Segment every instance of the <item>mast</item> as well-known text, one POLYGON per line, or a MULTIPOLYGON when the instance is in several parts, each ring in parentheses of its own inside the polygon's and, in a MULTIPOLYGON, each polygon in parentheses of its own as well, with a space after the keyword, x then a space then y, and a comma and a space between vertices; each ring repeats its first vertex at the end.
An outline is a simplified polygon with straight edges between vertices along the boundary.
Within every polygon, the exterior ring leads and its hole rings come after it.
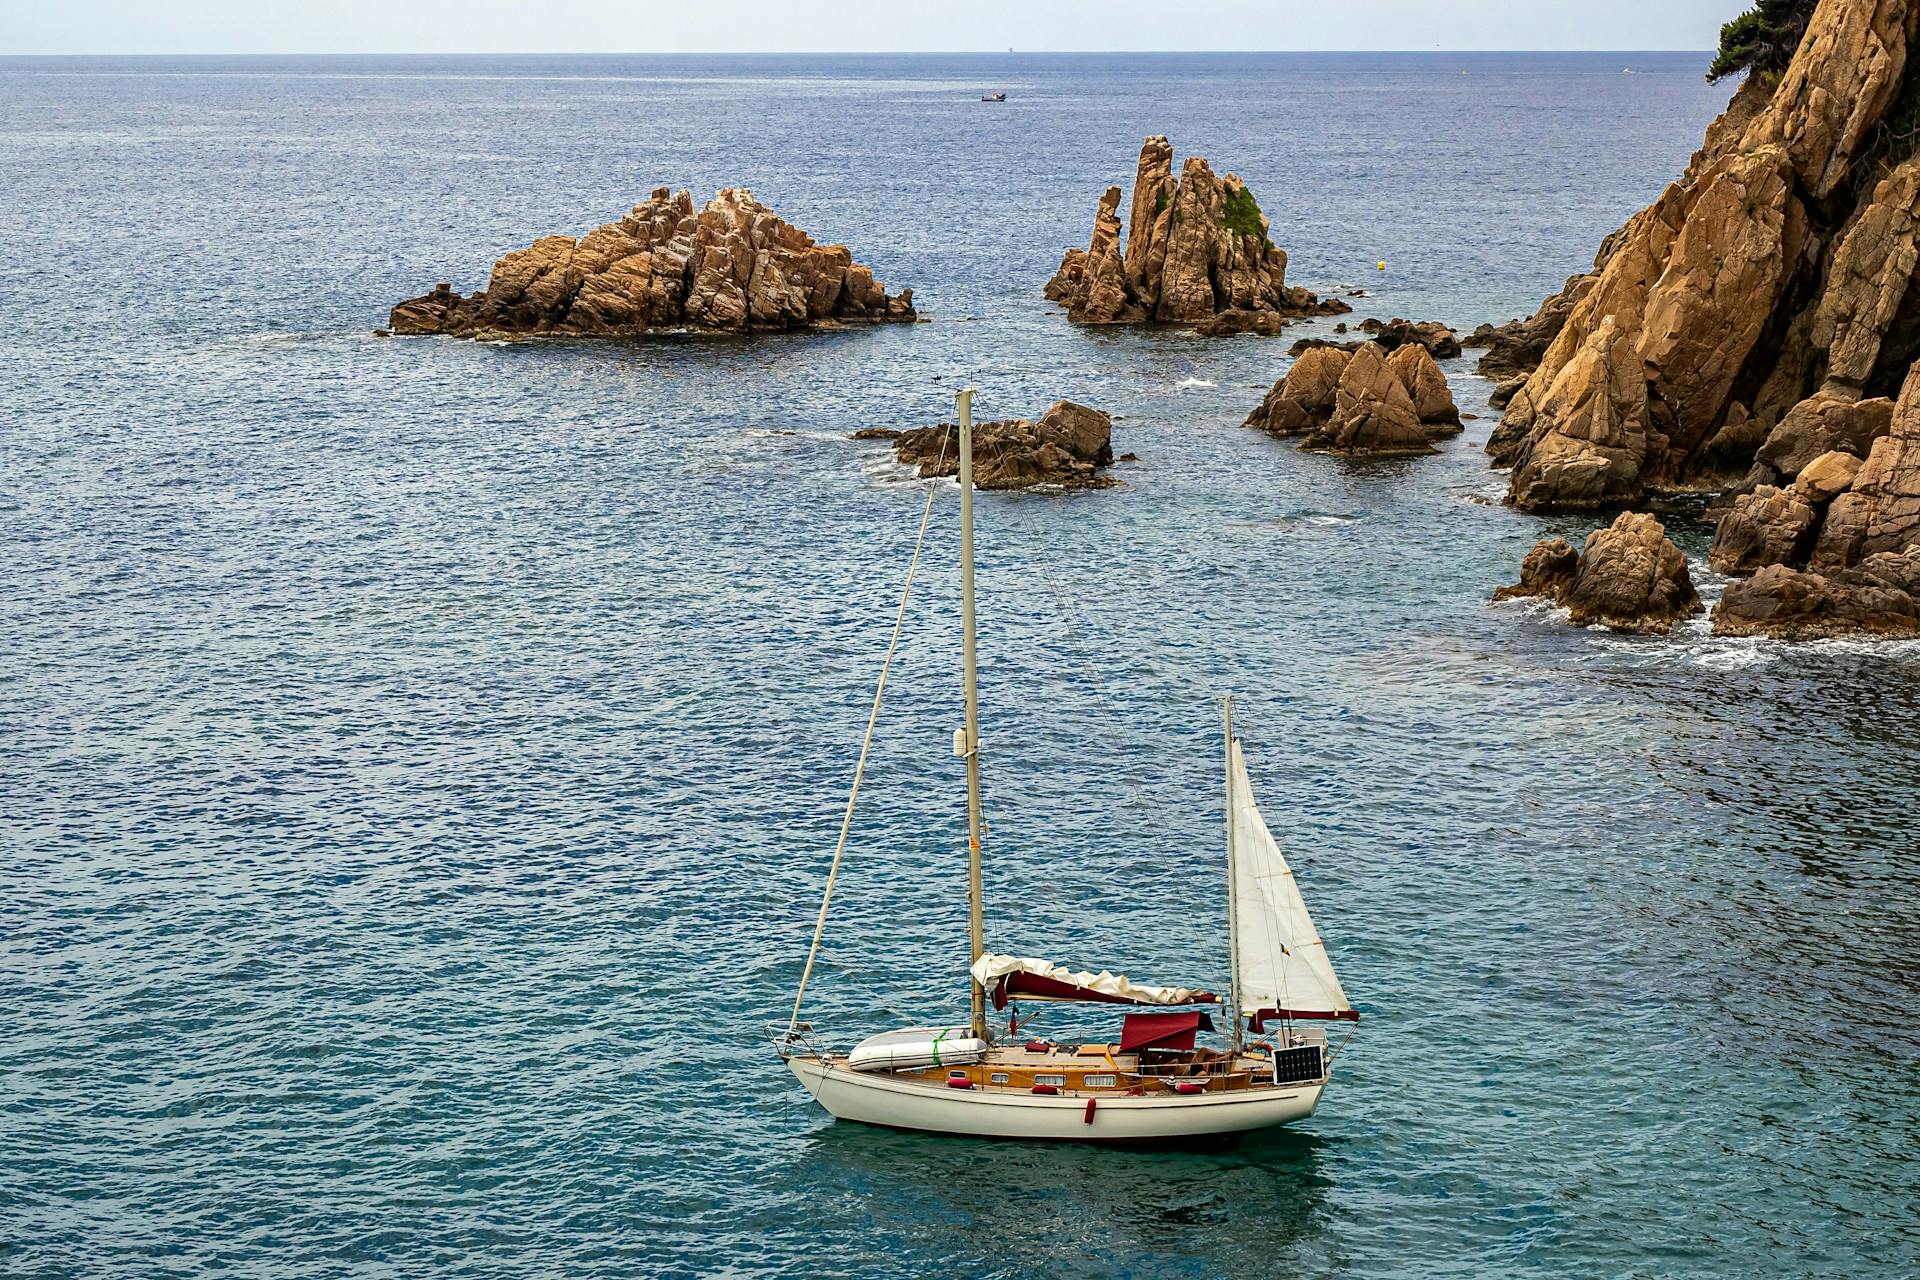
POLYGON ((1227 910, 1230 961, 1229 996, 1232 1026, 1231 1043, 1232 1051, 1237 1054, 1242 1044, 1242 1013, 1240 997, 1240 951, 1238 939, 1237 880, 1233 775, 1233 759, 1234 737, 1232 715, 1233 696, 1229 693, 1223 700, 1225 747, 1226 807, 1227 910))
MULTIPOLYGON (((969 917, 971 949, 970 968, 985 952, 982 892, 980 746, 977 685, 973 517, 973 439, 971 409, 972 390, 960 390, 957 395, 959 444, 959 474, 961 525, 962 642, 965 714, 964 742, 967 774, 969 855, 968 866, 969 917)), ((969 973, 972 1035, 984 1041, 988 1038, 984 989, 969 973)))

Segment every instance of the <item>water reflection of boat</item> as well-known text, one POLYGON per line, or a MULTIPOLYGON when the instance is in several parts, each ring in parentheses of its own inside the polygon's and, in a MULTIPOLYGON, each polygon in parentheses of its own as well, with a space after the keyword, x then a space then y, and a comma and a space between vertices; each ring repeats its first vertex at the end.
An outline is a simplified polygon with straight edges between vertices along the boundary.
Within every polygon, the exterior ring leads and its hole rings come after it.
POLYGON ((1004 102, 1008 99, 1005 91, 993 94, 981 96, 980 101, 985 102, 1004 102))

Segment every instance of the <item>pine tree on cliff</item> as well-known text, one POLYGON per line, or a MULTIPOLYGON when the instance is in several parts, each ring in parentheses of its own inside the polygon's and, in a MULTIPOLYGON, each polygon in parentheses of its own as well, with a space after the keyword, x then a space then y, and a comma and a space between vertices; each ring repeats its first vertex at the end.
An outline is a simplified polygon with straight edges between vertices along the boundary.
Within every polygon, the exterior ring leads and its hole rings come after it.
POLYGON ((1818 0, 1764 0, 1721 27, 1718 52, 1706 75, 1710 84, 1743 72, 1751 72, 1773 82, 1784 71, 1800 44, 1818 0))

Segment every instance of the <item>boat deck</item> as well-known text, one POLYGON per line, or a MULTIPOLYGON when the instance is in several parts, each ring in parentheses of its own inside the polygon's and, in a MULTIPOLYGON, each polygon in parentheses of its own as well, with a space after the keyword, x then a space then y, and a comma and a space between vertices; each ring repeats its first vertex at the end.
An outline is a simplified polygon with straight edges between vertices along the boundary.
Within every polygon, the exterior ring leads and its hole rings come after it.
MULTIPOLYGON (((900 1081, 959 1090, 1056 1095, 1066 1097, 1119 1097, 1157 1094, 1180 1095, 1239 1092, 1312 1083, 1324 1078, 1324 1064, 1310 1077, 1275 1080, 1274 1059, 1266 1052, 1244 1052, 1229 1060, 1227 1053, 1203 1050, 1175 1053, 1120 1053, 1113 1044, 1054 1045, 1042 1050, 1019 1046, 993 1047, 979 1061, 869 1073, 900 1081)), ((825 1060, 830 1067, 846 1069, 846 1058, 832 1054, 825 1060)))

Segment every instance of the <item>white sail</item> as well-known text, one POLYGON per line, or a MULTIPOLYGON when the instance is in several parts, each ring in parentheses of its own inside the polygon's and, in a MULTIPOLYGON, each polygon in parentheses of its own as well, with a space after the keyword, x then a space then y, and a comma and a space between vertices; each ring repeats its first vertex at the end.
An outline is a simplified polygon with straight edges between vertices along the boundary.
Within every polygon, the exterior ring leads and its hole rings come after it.
POLYGON ((1229 783, 1232 859, 1235 961, 1239 1000, 1244 1014, 1253 1017, 1355 1018, 1291 871, 1256 805, 1238 740, 1230 744, 1229 783))

